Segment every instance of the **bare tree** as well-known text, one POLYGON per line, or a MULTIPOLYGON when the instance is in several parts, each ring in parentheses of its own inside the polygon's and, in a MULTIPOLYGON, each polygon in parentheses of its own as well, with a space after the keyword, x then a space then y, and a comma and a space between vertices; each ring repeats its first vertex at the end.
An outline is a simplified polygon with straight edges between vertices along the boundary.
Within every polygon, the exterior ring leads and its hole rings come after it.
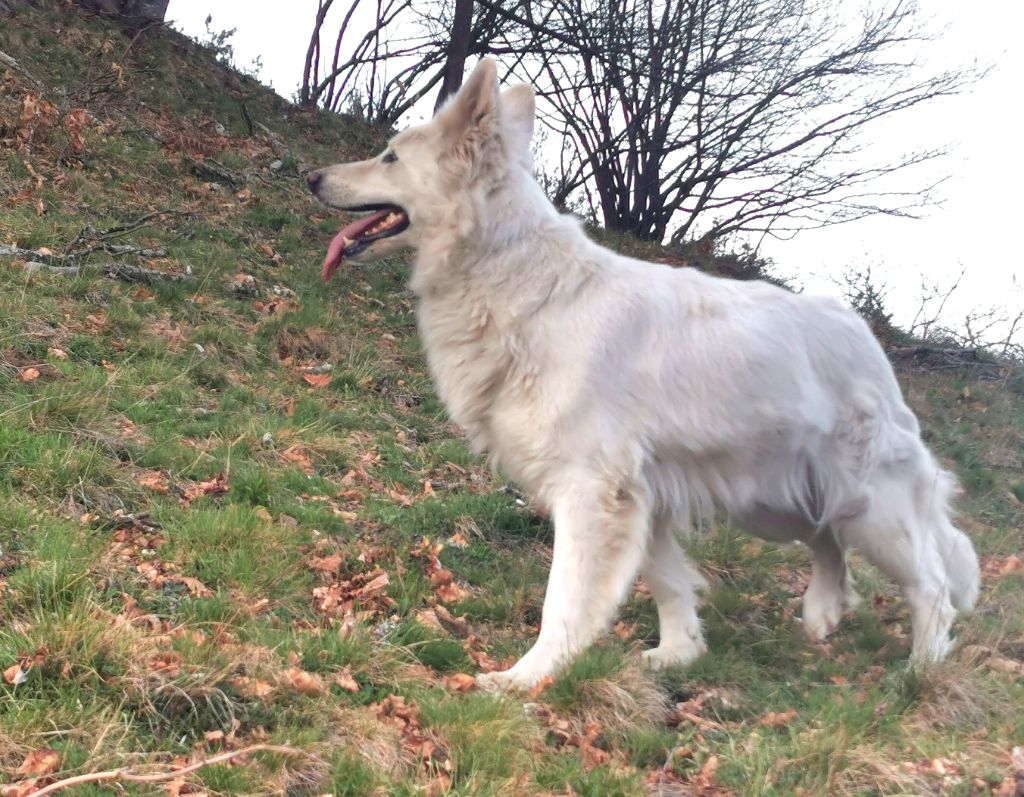
MULTIPOLYGON (((547 98, 546 124, 572 141, 578 153, 564 187, 592 183, 598 193, 605 226, 654 240, 690 238, 699 232, 716 238, 738 230, 782 233, 800 227, 838 223, 876 213, 909 214, 927 197, 926 185, 902 193, 881 188, 878 179, 938 156, 938 151, 915 151, 894 162, 869 163, 862 134, 885 118, 935 98, 957 92, 975 77, 974 73, 955 70, 923 75, 906 56, 911 47, 929 41, 918 25, 913 1, 896 0, 865 11, 859 21, 839 17, 828 0, 668 0, 652 3, 635 0, 547 0, 552 10, 542 24, 560 32, 558 47, 577 42, 574 57, 545 58, 529 75, 547 98)), ((520 5, 518 13, 537 15, 541 2, 520 5)))
POLYGON ((330 60, 324 57, 321 41, 334 0, 320 0, 305 61, 303 81, 299 93, 300 104, 339 111, 344 105, 378 126, 391 127, 440 84, 437 106, 460 86, 467 57, 487 52, 498 21, 493 13, 474 14, 474 0, 454 0, 424 7, 409 0, 348 0, 343 10, 330 60), (360 10, 365 18, 368 9, 374 13, 371 22, 360 27, 360 10))
POLYGON ((871 162, 864 133, 879 130, 881 121, 939 97, 955 94, 979 76, 975 70, 923 71, 910 56, 932 39, 919 23, 915 0, 885 0, 854 15, 845 3, 816 0, 456 0, 414 11, 404 0, 377 0, 377 26, 345 49, 348 59, 335 57, 324 79, 309 81, 308 99, 330 106, 359 87, 375 121, 392 125, 442 80, 447 92, 468 56, 488 53, 503 56, 509 74, 539 88, 541 120, 564 146, 549 182, 557 204, 594 200, 605 226, 649 239, 718 238, 738 231, 783 234, 808 226, 835 224, 874 214, 912 215, 929 198, 929 184, 896 191, 885 178, 937 157, 942 150, 915 150, 893 161, 871 162))
POLYGON ((472 22, 474 6, 474 0, 455 0, 453 23, 445 61, 442 85, 437 97, 434 108, 436 112, 448 97, 455 93, 461 85, 465 68, 465 64, 471 45, 472 22))

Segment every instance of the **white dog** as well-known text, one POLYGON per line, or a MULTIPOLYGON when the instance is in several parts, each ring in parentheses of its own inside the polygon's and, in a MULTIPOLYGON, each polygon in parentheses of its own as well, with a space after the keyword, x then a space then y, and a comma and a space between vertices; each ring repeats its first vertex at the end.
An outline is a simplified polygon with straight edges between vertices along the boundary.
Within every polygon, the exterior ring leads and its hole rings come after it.
POLYGON ((510 670, 479 677, 489 687, 527 687, 556 670, 605 631, 639 570, 658 605, 661 644, 645 654, 654 665, 686 664, 705 650, 694 593, 704 582, 675 537, 718 507, 743 527, 772 541, 803 541, 813 553, 813 574, 804 598, 803 623, 812 639, 829 635, 856 597, 847 578, 844 550, 853 545, 901 586, 913 613, 913 657, 935 659, 947 654, 955 611, 973 606, 980 573, 972 543, 950 521, 948 505, 954 482, 926 449, 881 347, 860 317, 833 299, 798 295, 762 282, 738 282, 621 257, 589 240, 577 222, 556 212, 532 177, 530 147, 535 108, 531 88, 519 85, 499 93, 494 63, 485 60, 430 123, 399 133, 379 157, 311 172, 307 180, 319 199, 340 209, 376 211, 343 229, 332 241, 323 267, 326 280, 344 258, 368 262, 410 245, 418 251, 412 274, 420 333, 439 394, 472 443, 550 509, 556 533, 539 639, 510 670))

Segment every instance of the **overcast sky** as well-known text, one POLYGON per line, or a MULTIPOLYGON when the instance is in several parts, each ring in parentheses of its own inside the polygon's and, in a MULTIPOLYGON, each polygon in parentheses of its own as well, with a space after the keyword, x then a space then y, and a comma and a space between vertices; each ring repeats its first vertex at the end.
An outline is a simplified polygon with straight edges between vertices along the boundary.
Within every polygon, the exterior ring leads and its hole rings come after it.
MULTIPOLYGON (((1024 179, 1024 118, 1019 99, 1024 91, 1024 48, 1019 44, 1024 26, 1024 3, 1014 0, 920 0, 921 7, 945 33, 928 55, 937 68, 977 62, 994 66, 992 73, 969 93, 906 112, 877 130, 876 146, 882 154, 946 143, 951 144, 951 155, 929 165, 926 178, 950 177, 938 192, 943 205, 929 210, 921 220, 876 217, 828 229, 803 231, 790 241, 764 240, 760 251, 776 260, 779 271, 812 292, 837 292, 831 281, 849 267, 868 268, 891 288, 891 304, 905 324, 913 313, 922 279, 949 285, 964 268, 967 272, 948 313, 951 324, 971 308, 1000 305, 1010 308, 1024 304, 1024 249, 1019 239, 1024 179)), ((238 29, 232 39, 238 64, 247 66, 258 56, 262 62, 261 79, 290 99, 300 83, 304 55, 317 6, 316 0, 293 0, 285 5, 247 0, 170 0, 168 16, 180 30, 202 40, 207 14, 213 14, 212 30, 238 29)))

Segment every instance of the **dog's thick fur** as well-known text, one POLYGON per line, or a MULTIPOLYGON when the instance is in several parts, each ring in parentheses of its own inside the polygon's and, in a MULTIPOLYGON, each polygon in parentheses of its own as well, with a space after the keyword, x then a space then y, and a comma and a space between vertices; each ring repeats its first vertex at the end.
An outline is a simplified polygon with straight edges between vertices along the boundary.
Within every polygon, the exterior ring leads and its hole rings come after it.
POLYGON ((719 279, 689 268, 675 269, 622 257, 589 241, 577 222, 556 212, 532 178, 529 146, 534 116, 533 93, 523 85, 499 93, 494 64, 483 60, 457 96, 428 124, 396 135, 385 158, 328 167, 310 181, 320 199, 339 208, 384 202, 402 206, 411 220, 405 232, 374 244, 355 259, 372 260, 406 245, 418 250, 410 284, 418 298, 418 323, 433 377, 451 415, 473 442, 550 510, 555 528, 554 554, 538 642, 513 668, 481 677, 490 686, 527 686, 552 673, 605 630, 639 570, 658 604, 661 644, 646 654, 654 665, 687 663, 704 651, 695 591, 704 583, 675 537, 717 507, 751 532, 775 541, 802 541, 813 553, 812 577, 804 598, 803 623, 813 639, 829 634, 856 597, 846 576, 845 549, 855 547, 900 585, 912 609, 914 657, 939 658, 947 653, 955 611, 973 606, 980 574, 972 543, 950 521, 948 505, 954 483, 925 447, 886 357, 862 319, 835 300, 794 294, 768 284, 719 279))

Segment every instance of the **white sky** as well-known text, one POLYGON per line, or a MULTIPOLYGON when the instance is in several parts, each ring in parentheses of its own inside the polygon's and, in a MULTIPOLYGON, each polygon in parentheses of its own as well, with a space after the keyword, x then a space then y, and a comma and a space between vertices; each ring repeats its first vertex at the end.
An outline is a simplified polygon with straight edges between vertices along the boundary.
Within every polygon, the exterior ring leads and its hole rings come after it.
MULTIPOLYGON (((788 241, 764 240, 760 251, 775 260, 779 271, 812 292, 837 292, 832 282, 848 267, 868 268, 890 288, 890 303, 900 321, 908 322, 916 308, 921 280, 949 285, 964 268, 967 272, 947 312, 947 323, 954 325, 971 308, 999 306, 1009 309, 1024 306, 1024 249, 1020 243, 1018 225, 1024 226, 1024 118, 1019 99, 1024 93, 1024 47, 1019 43, 1024 25, 1024 3, 1014 0, 919 0, 922 8, 945 32, 929 53, 936 68, 975 62, 994 65, 993 73, 969 93, 899 115, 877 131, 875 155, 949 143, 950 155, 926 167, 916 176, 907 175, 907 187, 920 185, 916 179, 950 178, 937 192, 942 206, 926 210, 921 220, 878 217, 826 229, 804 231, 788 241)), ((168 16, 185 33, 202 39, 207 14, 213 13, 212 30, 238 29, 232 40, 239 65, 247 66, 259 55, 263 66, 260 78, 290 99, 300 83, 304 57, 317 5, 316 0, 292 0, 282 9, 282 4, 247 0, 170 0, 168 16)))

